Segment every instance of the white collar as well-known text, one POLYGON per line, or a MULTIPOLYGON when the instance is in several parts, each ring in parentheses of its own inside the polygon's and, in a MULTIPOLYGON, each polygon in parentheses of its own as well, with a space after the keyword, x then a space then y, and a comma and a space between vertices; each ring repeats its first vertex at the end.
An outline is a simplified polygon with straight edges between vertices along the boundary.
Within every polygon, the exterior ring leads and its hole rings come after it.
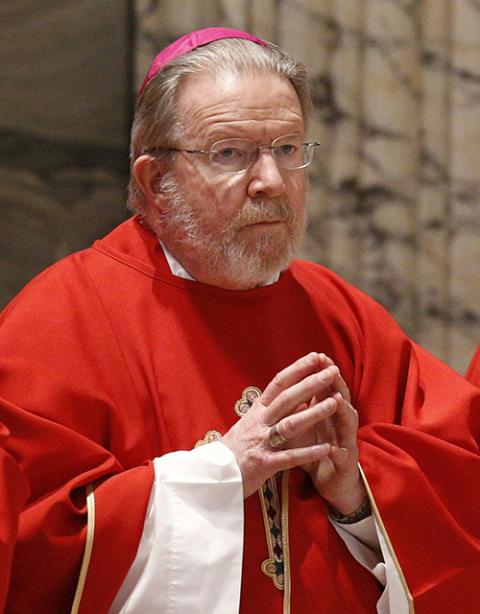
POLYGON ((178 261, 168 249, 162 241, 159 241, 164 253, 171 272, 175 276, 195 281, 195 280, 188 272, 178 261))
MULTIPOLYGON (((159 242, 163 250, 172 275, 187 279, 194 281, 196 281, 188 272, 178 261, 172 253, 168 249, 162 241, 159 242)), ((267 286, 277 282, 280 276, 280 271, 279 273, 274 274, 271 278, 262 284, 262 286, 267 286)))

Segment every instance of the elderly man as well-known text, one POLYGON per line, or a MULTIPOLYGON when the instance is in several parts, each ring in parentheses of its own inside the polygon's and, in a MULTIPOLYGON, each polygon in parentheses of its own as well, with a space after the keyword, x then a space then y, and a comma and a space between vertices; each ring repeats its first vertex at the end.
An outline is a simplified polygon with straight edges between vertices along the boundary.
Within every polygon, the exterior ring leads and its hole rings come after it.
POLYGON ((21 519, 7 612, 236 613, 334 613, 472 611, 480 598, 480 512, 474 503, 480 476, 478 449, 480 398, 474 388, 407 338, 380 306, 321 266, 293 259, 301 243, 305 226, 306 170, 317 144, 306 136, 310 99, 304 68, 270 44, 243 32, 215 28, 187 34, 156 56, 139 94, 133 130, 130 204, 137 214, 91 248, 61 261, 32 282, 6 310, 0 331, 1 418, 11 430, 11 447, 30 481, 32 492, 21 519))

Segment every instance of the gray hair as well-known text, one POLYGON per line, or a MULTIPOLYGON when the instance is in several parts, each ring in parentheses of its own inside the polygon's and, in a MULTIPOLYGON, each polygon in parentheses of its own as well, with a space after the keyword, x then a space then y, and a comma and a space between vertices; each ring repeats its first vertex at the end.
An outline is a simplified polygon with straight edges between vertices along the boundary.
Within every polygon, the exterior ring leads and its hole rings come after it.
MULTIPOLYGON (((137 102, 131 134, 130 159, 132 164, 138 156, 150 149, 175 146, 182 133, 182 127, 179 120, 176 107, 176 97, 181 84, 188 76, 196 74, 215 73, 219 70, 239 75, 251 72, 267 72, 280 75, 289 80, 297 94, 305 123, 307 123, 312 109, 311 91, 305 66, 291 58, 273 44, 263 46, 248 40, 231 38, 219 40, 198 48, 173 60, 152 79, 137 102)), ((146 211, 145 202, 133 176, 130 176, 128 205, 130 209, 144 215, 146 211)))

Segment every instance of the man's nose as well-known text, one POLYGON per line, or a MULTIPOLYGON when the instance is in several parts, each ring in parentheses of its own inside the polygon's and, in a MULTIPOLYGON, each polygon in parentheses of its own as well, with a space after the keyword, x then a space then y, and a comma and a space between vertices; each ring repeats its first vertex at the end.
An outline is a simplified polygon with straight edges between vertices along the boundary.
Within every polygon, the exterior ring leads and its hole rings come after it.
POLYGON ((251 198, 257 198, 265 195, 270 198, 279 196, 285 193, 286 187, 283 176, 270 149, 259 149, 256 159, 249 170, 250 180, 248 186, 248 193, 251 198))

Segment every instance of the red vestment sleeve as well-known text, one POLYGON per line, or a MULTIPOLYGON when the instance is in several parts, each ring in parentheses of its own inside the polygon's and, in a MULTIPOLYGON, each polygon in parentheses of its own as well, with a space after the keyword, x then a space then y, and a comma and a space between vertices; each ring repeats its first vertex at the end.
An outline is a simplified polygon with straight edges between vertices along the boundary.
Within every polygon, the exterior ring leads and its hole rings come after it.
POLYGON ((466 374, 466 378, 475 385, 480 387, 480 345, 476 351, 471 361, 466 374))
POLYGON ((153 470, 150 464, 125 470, 115 457, 97 444, 63 426, 34 416, 2 401, 0 405, 1 416, 10 424, 11 435, 9 446, 15 453, 24 471, 35 487, 21 516, 18 542, 15 554, 14 572, 6 612, 65 612, 70 611, 80 575, 80 569, 87 542, 91 541, 92 553, 87 565, 87 580, 79 596, 80 612, 92 614, 108 610, 135 555, 142 530, 153 478, 153 470), (94 495, 94 515, 93 534, 87 539, 87 508, 85 503, 87 487, 91 487, 94 495))
POLYGON ((80 275, 71 283, 68 269, 60 281, 54 273, 44 285, 34 282, 26 300, 12 303, 2 316, 0 341, 0 396, 9 400, 0 402, 0 419, 10 431, 7 450, 17 461, 32 487, 19 523, 18 541, 13 562, 11 583, 5 612, 63 613, 71 610, 88 541, 92 547, 78 612, 96 614, 107 611, 135 556, 142 531, 153 479, 153 466, 145 460, 153 456, 144 434, 146 426, 126 369, 100 304, 95 302, 95 293, 90 286, 87 292, 77 291, 73 286, 89 285, 89 280, 80 275), (95 512, 95 521, 87 541, 87 516, 95 512), (92 505, 87 511, 86 494, 93 490, 92 505), (129 416, 128 424, 123 423, 119 415, 129 416))
POLYGON ((19 467, 11 455, 7 453, 3 447, 8 437, 8 430, 0 424, 0 611, 3 611, 9 584, 11 565, 17 534, 19 515, 24 502, 28 495, 28 486, 26 480, 19 467))
POLYGON ((380 523, 385 530, 413 601, 416 614, 431 614, 450 611, 472 611, 472 604, 480 598, 480 510, 476 493, 480 480, 480 460, 478 444, 480 440, 480 404, 478 392, 460 376, 405 336, 386 312, 368 299, 364 298, 355 305, 362 328, 362 368, 352 388, 354 403, 359 413, 361 426, 359 432, 360 462, 369 484, 380 523))

